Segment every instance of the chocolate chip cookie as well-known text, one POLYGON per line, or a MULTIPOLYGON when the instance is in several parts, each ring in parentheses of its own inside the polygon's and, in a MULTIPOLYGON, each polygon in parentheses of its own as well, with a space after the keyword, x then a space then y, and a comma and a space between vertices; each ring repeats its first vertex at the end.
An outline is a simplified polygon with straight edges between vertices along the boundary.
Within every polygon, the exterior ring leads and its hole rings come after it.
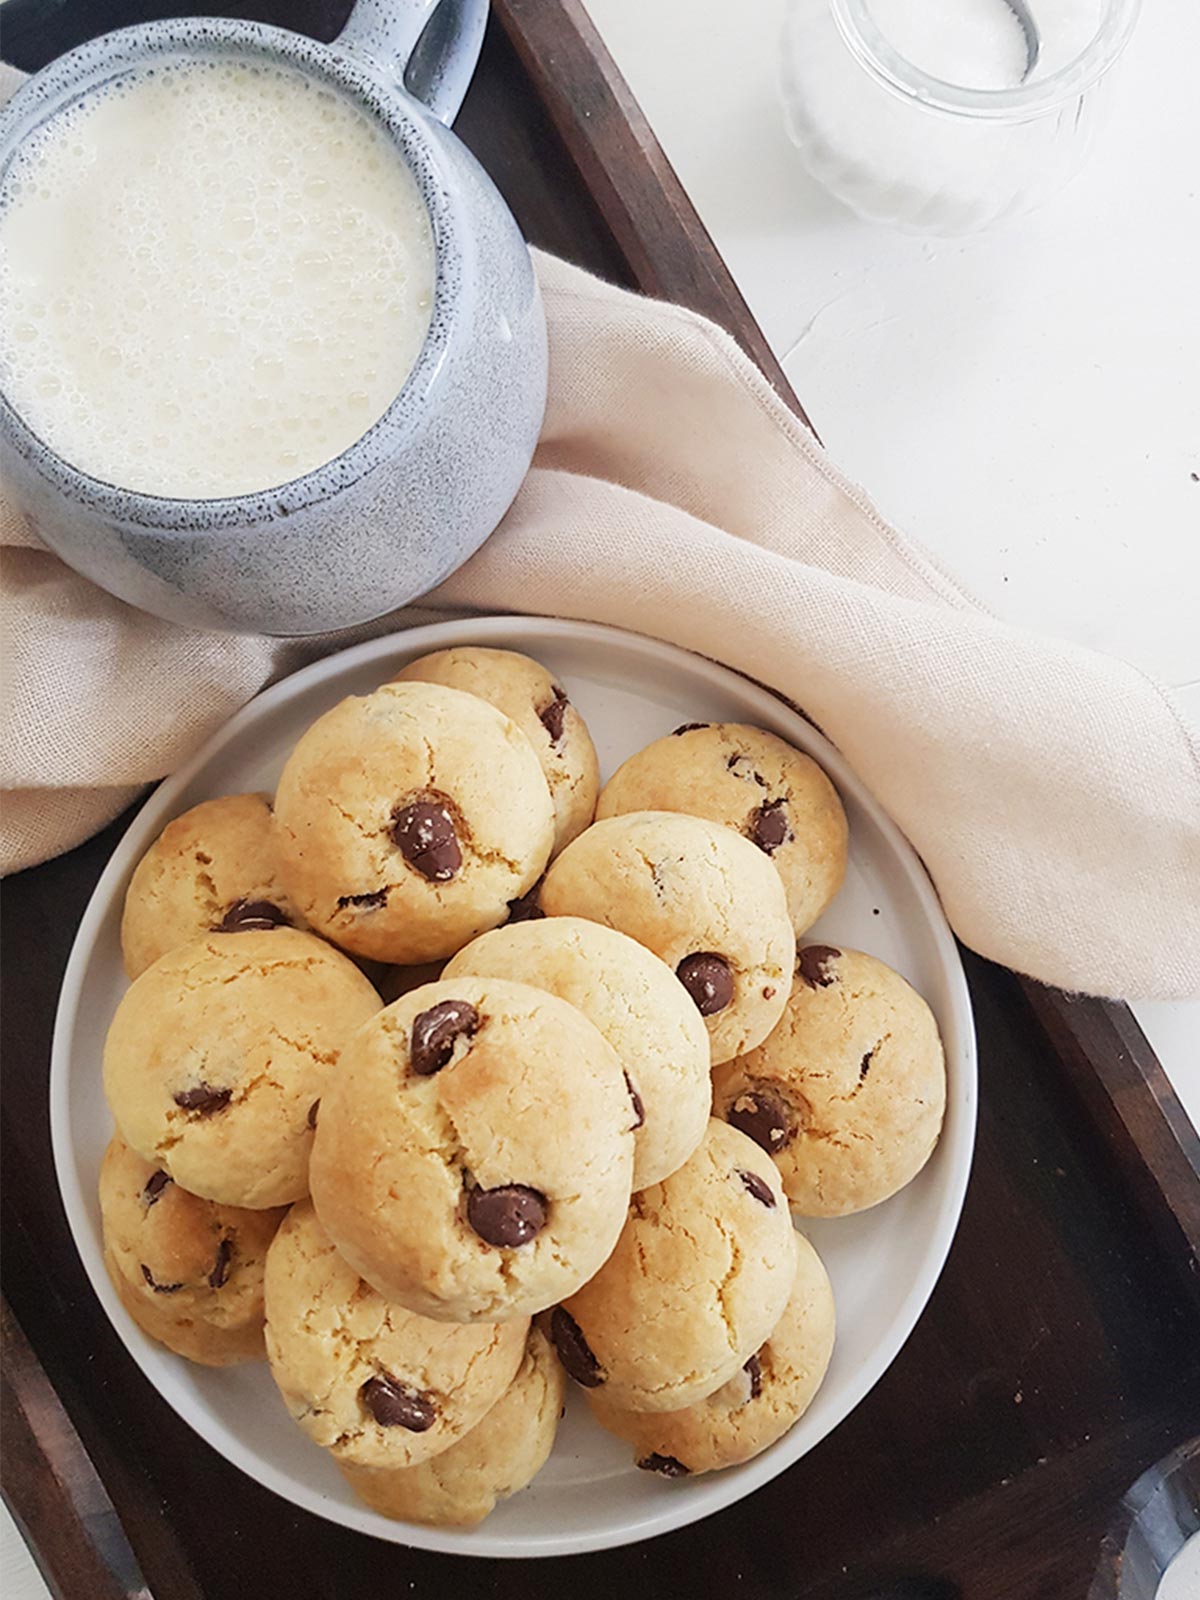
POLYGON ((813 944, 799 950, 795 985, 782 1022, 758 1048, 723 1066, 714 1074, 714 1111, 772 1153, 793 1209, 809 1216, 839 1216, 869 1208, 892 1195, 915 1177, 934 1150, 942 1123, 946 1093, 944 1059, 937 1024, 927 1004, 902 977, 876 958, 854 951, 813 944))
POLYGON ((795 944, 782 882, 770 858, 731 828, 679 813, 638 812, 598 821, 563 852, 548 872, 539 899, 549 916, 575 915, 618 929, 653 951, 674 970, 708 1026, 713 1062, 722 1062, 762 1041, 781 1017, 791 982, 795 944))
POLYGON ((305 926, 282 884, 269 796, 262 794, 239 794, 201 802, 168 824, 135 869, 126 894, 121 927, 122 949, 127 976, 136 978, 163 954, 210 931, 264 930, 277 926, 305 926))
POLYGON ((105 1092, 122 1138, 189 1192, 225 1205, 264 1208, 286 1204, 308 1193, 308 1165, 317 1106, 347 1038, 380 1009, 378 995, 351 961, 313 935, 285 927, 266 931, 213 934, 168 952, 133 983, 118 1007, 106 1039, 103 1062, 105 1092))
POLYGON ((595 1417, 605 1428, 632 1444, 637 1466, 671 1479, 717 1470, 752 1459, 784 1435, 810 1406, 825 1374, 833 1348, 835 1325, 834 1301, 827 1274, 814 1248, 797 1234, 797 1272, 791 1295, 780 1321, 763 1344, 725 1384, 704 1399, 681 1410, 654 1413, 620 1410, 612 1406, 602 1388, 587 1395, 595 1417))
POLYGON ((451 1447, 472 1429, 513 1382, 525 1351, 528 1323, 516 1320, 500 1325, 455 1326, 427 1320, 377 1295, 338 1253, 307 1201, 292 1208, 268 1252, 265 1281, 267 1350, 272 1374, 290 1412, 301 1428, 339 1462, 379 1468, 407 1468, 451 1447))
POLYGON ((274 805, 284 883, 308 922, 328 938, 359 955, 389 963, 416 964, 449 956, 480 932, 506 921, 510 902, 519 898, 539 879, 554 841, 554 807, 535 750, 516 723, 479 697, 433 683, 390 683, 368 696, 348 698, 316 721, 298 742, 281 775, 274 805))
POLYGON ((126 1310, 146 1333, 180 1355, 204 1365, 220 1366, 264 1357, 264 1267, 268 1247, 285 1213, 283 1209, 249 1210, 216 1204, 182 1190, 162 1168, 144 1160, 115 1136, 107 1148, 100 1170, 99 1193, 106 1268, 126 1310))
POLYGON ((528 1316, 569 1294, 600 1268, 621 1231, 631 1192, 634 1111, 619 1058, 584 1015, 555 996, 522 984, 463 975, 416 989, 382 1011, 350 1041, 322 1103, 311 1167, 312 1192, 318 1214, 340 1251, 379 1292, 428 1317, 461 1322, 528 1316))
POLYGON ((604 787, 597 806, 597 819, 637 811, 680 811, 733 827, 771 858, 783 881, 795 933, 801 935, 816 921, 840 889, 846 870, 848 838, 846 817, 835 788, 817 763, 772 733, 739 723, 686 725, 627 759, 604 787))
POLYGON ((669 1175, 687 1159, 704 1135, 711 1109, 710 1049, 706 1027, 693 1001, 669 967, 635 940, 603 925, 573 916, 515 923, 480 936, 450 961, 442 977, 449 980, 463 973, 520 981, 554 994, 578 1008, 609 1041, 622 1063, 629 1086, 634 1134, 633 1189, 640 1189, 669 1175))
POLYGON ((392 1470, 341 1463, 343 1474, 358 1495, 375 1510, 391 1518, 435 1526, 474 1526, 484 1520, 500 1501, 527 1486, 544 1465, 554 1441, 563 1402, 563 1372, 545 1336, 536 1328, 530 1329, 524 1359, 511 1385, 473 1428, 454 1445, 419 1465, 392 1470))
POLYGON ((599 769, 595 749, 585 722, 560 683, 539 663, 517 652, 485 647, 455 647, 420 657, 399 671, 394 681, 432 682, 475 695, 493 704, 522 730, 535 750, 550 790, 555 812, 555 854, 592 822, 599 786, 599 769))
POLYGON ((623 1410, 672 1411, 694 1403, 727 1383, 763 1344, 782 1315, 792 1289, 796 1267, 795 1236, 776 1168, 756 1144, 725 1124, 712 1119, 698 1151, 672 1176, 633 1197, 627 1222, 614 1251, 595 1276, 551 1315, 551 1335, 567 1373, 586 1388, 603 1391, 606 1404, 623 1410))

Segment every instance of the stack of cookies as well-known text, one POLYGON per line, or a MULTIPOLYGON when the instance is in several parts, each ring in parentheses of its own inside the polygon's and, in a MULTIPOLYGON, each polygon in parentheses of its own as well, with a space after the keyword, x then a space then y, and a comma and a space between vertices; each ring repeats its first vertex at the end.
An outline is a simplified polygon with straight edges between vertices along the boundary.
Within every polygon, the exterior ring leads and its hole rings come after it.
POLYGON ((107 1265, 123 1305, 146 1333, 191 1360, 217 1365, 266 1356, 289 1412, 367 1503, 389 1517, 468 1526, 532 1480, 552 1449, 567 1377, 584 1390, 597 1422, 632 1445, 636 1465, 672 1479, 744 1462, 780 1437, 808 1407, 831 1358, 835 1318, 828 1276, 791 1216, 841 1216, 883 1201, 919 1172, 938 1139, 946 1091, 941 1046, 930 1010, 899 975, 868 955, 803 940, 839 889, 846 867, 847 823, 835 790, 815 762, 769 733, 739 725, 687 725, 627 760, 601 791, 595 750, 580 713, 545 668, 513 652, 462 647, 419 659, 373 693, 337 704, 302 736, 275 793, 207 800, 168 826, 132 875, 121 932, 130 986, 105 1043, 104 1083, 117 1128, 100 1176, 107 1265))

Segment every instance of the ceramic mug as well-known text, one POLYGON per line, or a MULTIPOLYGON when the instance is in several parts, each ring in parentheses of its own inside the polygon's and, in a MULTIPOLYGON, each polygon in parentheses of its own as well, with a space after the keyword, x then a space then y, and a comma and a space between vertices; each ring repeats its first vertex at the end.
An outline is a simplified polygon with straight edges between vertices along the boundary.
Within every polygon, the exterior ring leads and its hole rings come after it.
POLYGON ((396 399, 373 427, 334 460, 285 484, 257 493, 214 499, 180 499, 132 492, 82 473, 45 446, 0 393, 0 466, 9 494, 26 511, 44 542, 78 571, 127 602, 173 621, 232 630, 304 635, 367 621, 425 593, 469 557, 491 533, 514 497, 530 462, 544 412, 547 369, 545 324, 530 256, 514 220, 486 174, 448 127, 463 98, 481 47, 488 0, 357 0, 343 34, 328 46, 275 27, 235 20, 201 19, 162 21, 110 33, 63 56, 25 83, 0 114, 0 174, 20 144, 40 123, 80 96, 155 61, 231 54, 293 67, 346 96, 375 119, 404 157, 429 211, 436 261, 431 322, 420 355, 396 399))

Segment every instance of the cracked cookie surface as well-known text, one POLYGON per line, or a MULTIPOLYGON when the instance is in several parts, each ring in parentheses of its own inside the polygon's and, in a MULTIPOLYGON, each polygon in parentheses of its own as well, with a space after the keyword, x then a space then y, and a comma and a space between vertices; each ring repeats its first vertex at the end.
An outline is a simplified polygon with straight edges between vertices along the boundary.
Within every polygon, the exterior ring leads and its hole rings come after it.
POLYGON ((505 921, 511 901, 524 895, 542 873, 554 840, 554 809, 537 755, 518 725, 484 699, 437 683, 388 683, 368 696, 347 698, 315 722, 299 740, 280 777, 274 807, 284 882, 308 922, 332 941, 361 956, 396 964, 418 964, 450 955, 479 933, 505 921))
POLYGON ((500 1501, 527 1486, 544 1465, 553 1445, 563 1404, 564 1374, 545 1336, 536 1328, 530 1329, 521 1367, 505 1392, 467 1434, 443 1452, 415 1466, 392 1470, 341 1463, 344 1476, 363 1501, 384 1516, 434 1526, 474 1526, 486 1518, 500 1501))
POLYGON ((529 1323, 457 1325, 431 1321, 379 1296, 340 1255, 320 1224, 310 1201, 292 1208, 272 1243, 266 1265, 266 1343, 273 1377, 293 1417, 305 1432, 339 1461, 380 1468, 409 1467, 451 1447, 473 1428, 510 1385, 522 1361, 529 1323))
POLYGON ((802 1235, 796 1234, 797 1269, 792 1291, 781 1319, 766 1340, 730 1380, 706 1398, 680 1410, 656 1413, 625 1411, 612 1407, 602 1388, 587 1396, 595 1419, 609 1431, 633 1445, 636 1465, 672 1478, 719 1470, 752 1459, 784 1435, 809 1407, 825 1375, 834 1345, 835 1317, 833 1296, 827 1273, 814 1248, 802 1235))
POLYGON ((573 916, 514 923, 480 936, 452 959, 442 975, 447 981, 463 973, 513 980, 544 989, 578 1008, 613 1046, 629 1080, 634 1132, 634 1190, 640 1189, 669 1175, 687 1159, 704 1135, 711 1109, 710 1051, 707 1031, 693 1001, 669 967, 638 942, 604 925, 573 916))
POLYGON ((599 788, 598 759, 585 722, 559 682, 538 662, 518 652, 484 647, 454 647, 420 657, 403 668, 394 680, 438 683, 483 698, 513 720, 529 740, 539 760, 551 794, 555 816, 554 854, 560 851, 592 822, 599 788))
POLYGON ((203 801, 169 823, 135 868, 125 898, 121 927, 122 952, 127 975, 133 980, 170 950, 220 928, 241 931, 276 925, 303 927, 305 922, 282 885, 270 800, 266 794, 239 794, 203 801))
POLYGON ((597 1270, 618 1238, 628 1205, 633 1163, 631 1104, 619 1058, 597 1029, 565 1000, 523 984, 464 975, 414 989, 381 1012, 349 1042, 321 1109, 311 1167, 313 1200, 326 1229, 354 1268, 383 1294, 429 1317, 466 1322, 530 1315, 569 1294, 597 1270))
POLYGON ((184 1191, 159 1167, 136 1154, 116 1136, 106 1149, 98 1179, 105 1263, 122 1303, 142 1330, 177 1353, 201 1364, 219 1366, 265 1356, 263 1282, 266 1251, 285 1213, 284 1209, 250 1210, 216 1204, 184 1191))
POLYGON ((654 742, 625 761, 605 785, 597 804, 597 819, 643 810, 678 811, 730 826, 767 853, 783 880, 795 934, 803 934, 829 905, 843 882, 847 863, 848 829, 844 811, 834 786, 816 761, 775 735, 748 725, 721 723, 688 726, 654 742))
POLYGON ((697 1152, 669 1178, 632 1197, 628 1219, 613 1253, 595 1277, 551 1315, 551 1333, 567 1371, 616 1408, 671 1412, 697 1401, 727 1383, 764 1342, 784 1312, 796 1272, 795 1236, 776 1169, 761 1149, 734 1128, 713 1119, 697 1152))
POLYGON ((376 991, 349 959, 311 934, 279 927, 271 931, 213 934, 169 952, 135 981, 119 1004, 105 1042, 103 1066, 105 1092, 123 1140, 191 1193, 226 1204, 260 1209, 286 1204, 307 1194, 313 1111, 336 1067, 339 1051, 353 1031, 380 1010, 376 991))
POLYGON ((795 943, 782 882, 769 857, 729 827, 680 813, 636 812, 597 822, 569 846, 550 868, 541 890, 541 904, 548 916, 578 916, 615 928, 642 943, 676 972, 706 1020, 714 1064, 759 1044, 781 1017, 791 982, 795 943))
POLYGON ((913 1179, 926 1163, 938 1140, 945 1108, 946 1080, 942 1045, 933 1013, 919 994, 896 972, 870 954, 811 944, 798 952, 796 980, 782 1022, 762 1045, 714 1072, 714 1112, 742 1129, 773 1154, 792 1208, 803 1215, 840 1217, 884 1201, 913 1179))

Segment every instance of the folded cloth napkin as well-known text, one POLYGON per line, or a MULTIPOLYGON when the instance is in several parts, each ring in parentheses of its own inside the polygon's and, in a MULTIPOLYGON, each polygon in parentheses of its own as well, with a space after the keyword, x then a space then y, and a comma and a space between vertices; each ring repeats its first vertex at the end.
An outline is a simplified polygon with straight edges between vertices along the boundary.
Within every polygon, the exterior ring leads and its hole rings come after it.
POLYGON ((604 622, 673 642, 724 662, 794 699, 835 742, 923 856, 958 936, 987 957, 1061 987, 1106 995, 1180 997, 1200 991, 1200 749, 1167 693, 1133 666, 1004 624, 982 609, 836 471, 792 413, 726 334, 693 313, 617 290, 552 257, 536 256, 552 348, 548 413, 533 467, 510 513, 480 552, 424 602, 349 633, 296 642, 184 629, 132 610, 63 565, 0 493, 0 620, 5 656, 0 866, 11 871, 70 848, 115 817, 143 785, 169 772, 265 683, 357 638, 463 612, 530 612, 604 622))

